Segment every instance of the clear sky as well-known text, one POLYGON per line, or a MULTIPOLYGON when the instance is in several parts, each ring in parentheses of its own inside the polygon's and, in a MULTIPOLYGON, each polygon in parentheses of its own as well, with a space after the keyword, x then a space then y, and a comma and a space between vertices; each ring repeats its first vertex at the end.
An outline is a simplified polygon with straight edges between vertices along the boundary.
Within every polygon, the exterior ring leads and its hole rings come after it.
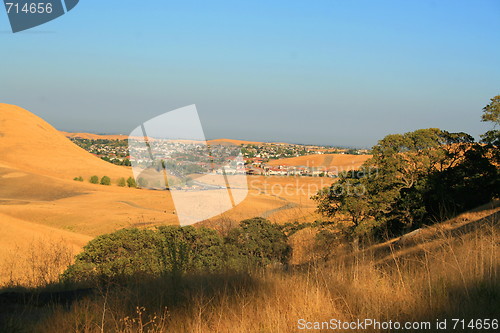
POLYGON ((477 137, 489 128, 480 119, 481 110, 494 95, 500 94, 500 0, 456 1, 346 1, 325 0, 179 1, 110 1, 82 0, 71 12, 49 23, 26 32, 11 34, 6 12, 0 9, 0 102, 15 104, 26 108, 63 130, 127 134, 140 123, 162 113, 196 103, 207 136, 352 146, 370 146, 387 134, 431 127, 467 132, 477 137))

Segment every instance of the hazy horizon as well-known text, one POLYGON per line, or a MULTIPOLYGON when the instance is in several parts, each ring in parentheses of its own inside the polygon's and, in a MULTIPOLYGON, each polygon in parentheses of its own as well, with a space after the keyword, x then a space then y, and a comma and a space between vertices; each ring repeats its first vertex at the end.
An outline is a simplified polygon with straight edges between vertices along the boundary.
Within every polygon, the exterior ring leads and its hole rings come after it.
MULTIPOLYGON (((340 148, 349 148, 370 149, 372 146, 359 146, 339 145, 325 144, 319 143, 297 142, 299 141, 290 142, 281 140, 276 141, 263 139, 264 140, 256 140, 251 138, 225 137, 207 137, 206 140, 208 141, 213 140, 224 139, 244 141, 251 141, 267 143, 281 143, 279 142, 290 144, 305 145, 309 145, 328 146, 340 148)), ((85 133, 97 135, 124 135, 128 136, 131 133, 109 132, 83 131, 75 130, 57 129, 59 131, 70 133, 85 133)), ((175 139, 183 140, 185 139, 179 138, 172 138, 175 139)))

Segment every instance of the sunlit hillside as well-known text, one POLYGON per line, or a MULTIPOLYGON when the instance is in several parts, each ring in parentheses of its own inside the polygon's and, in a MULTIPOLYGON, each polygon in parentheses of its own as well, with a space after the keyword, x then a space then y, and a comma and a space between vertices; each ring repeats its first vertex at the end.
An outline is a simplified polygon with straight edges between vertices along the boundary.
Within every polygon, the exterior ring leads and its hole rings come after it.
MULTIPOLYGON (((179 223, 168 191, 153 191, 117 186, 117 179, 133 176, 130 168, 111 164, 100 159, 80 148, 46 122, 28 111, 16 106, 0 104, 0 219, 4 228, 10 224, 16 225, 3 233, 8 242, 3 243, 0 259, 6 259, 12 252, 27 253, 23 248, 28 246, 27 238, 35 242, 39 239, 59 242, 62 238, 76 253, 89 237, 128 227, 148 227, 179 223), (111 177, 111 186, 88 183, 92 175, 111 177), (83 181, 74 181, 73 178, 82 176, 83 181)), ((329 178, 309 177, 305 178, 248 176, 249 193, 246 199, 234 209, 212 218, 215 224, 222 220, 234 223, 246 218, 261 216, 280 222, 301 220, 312 221, 317 217, 314 204, 310 198, 319 188, 329 185, 333 180, 329 178), (301 190, 295 190, 301 185, 301 190)), ((19 273, 14 266, 13 272, 6 273, 0 279, 4 282, 19 273)))
POLYGON ((273 160, 268 163, 271 165, 280 165, 315 168, 330 170, 338 172, 354 170, 358 169, 363 163, 371 157, 371 155, 361 155, 339 154, 315 154, 289 158, 273 160))
POLYGON ((89 154, 69 141, 66 137, 45 121, 28 111, 16 106, 4 104, 0 104, 0 163, 11 168, 39 175, 43 175, 67 180, 71 180, 77 176, 89 177, 94 174, 105 175, 112 177, 128 177, 132 174, 129 169, 118 167, 105 162, 89 154))

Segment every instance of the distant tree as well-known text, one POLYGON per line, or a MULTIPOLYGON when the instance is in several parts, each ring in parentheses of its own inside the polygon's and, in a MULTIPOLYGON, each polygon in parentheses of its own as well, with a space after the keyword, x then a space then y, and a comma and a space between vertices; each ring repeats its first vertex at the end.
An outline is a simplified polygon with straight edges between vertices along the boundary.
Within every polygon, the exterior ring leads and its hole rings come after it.
POLYGON ((495 123, 496 125, 500 125, 500 95, 498 95, 490 99, 490 104, 486 105, 483 109, 482 121, 486 121, 495 123))
POLYGON ((93 175, 95 176, 90 177, 90 183, 94 184, 98 184, 99 182, 99 177, 97 175, 93 175))
POLYGON ((106 176, 103 176, 101 179, 100 183, 101 185, 105 185, 107 186, 111 185, 111 181, 110 177, 106 176))
POLYGON ((137 185, 135 179, 133 177, 129 177, 127 180, 127 186, 129 187, 133 187, 133 188, 137 187, 137 185))
POLYGON ((76 177, 72 180, 83 182, 83 180, 84 180, 82 176, 78 176, 80 177, 76 177))
POLYGON ((125 178, 122 177, 118 179, 117 184, 117 185, 121 187, 125 187, 127 184, 125 178))
POLYGON ((500 130, 490 130, 481 135, 482 142, 489 144, 490 144, 496 147, 500 146, 500 130))
POLYGON ((494 127, 493 129, 488 131, 481 136, 483 141, 483 142, 496 146, 500 146, 500 132, 497 128, 500 124, 500 95, 497 95, 490 100, 491 102, 483 108, 482 121, 485 122, 489 122, 493 123, 494 127))

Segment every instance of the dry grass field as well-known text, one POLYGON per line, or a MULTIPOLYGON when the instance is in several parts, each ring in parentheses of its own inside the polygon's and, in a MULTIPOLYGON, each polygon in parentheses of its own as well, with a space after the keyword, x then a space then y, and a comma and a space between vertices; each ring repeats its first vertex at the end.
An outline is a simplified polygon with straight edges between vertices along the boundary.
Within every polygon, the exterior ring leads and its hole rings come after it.
MULTIPOLYGON (((4 104, 0 104, 0 224, 4 229, 11 225, 10 229, 5 231, 4 236, 8 241, 3 242, 0 254, 0 262, 6 263, 11 252, 15 251, 21 256, 28 253, 27 248, 39 239, 56 242, 63 240, 70 249, 78 252, 84 244, 94 236, 113 231, 119 228, 156 224, 173 224, 178 222, 167 192, 149 191, 113 186, 94 185, 87 182, 91 175, 108 176, 114 181, 120 177, 132 176, 131 169, 113 165, 97 158, 75 145, 42 119, 19 107, 4 104), (84 176, 85 182, 72 181, 75 176, 84 176)), ((22 278, 23 270, 14 268, 9 278, 22 278)), ((6 282, 4 275, 0 282, 6 282)))
POLYGON ((221 138, 221 139, 208 140, 207 143, 210 145, 224 145, 224 144, 240 146, 240 145, 244 144, 251 145, 249 144, 258 145, 263 144, 263 142, 251 141, 242 140, 228 139, 221 138))
POLYGON ((297 167, 301 166, 313 168, 326 168, 326 169, 340 172, 345 171, 356 170, 367 160, 373 156, 369 155, 361 155, 339 154, 317 154, 313 155, 307 155, 296 157, 273 160, 267 164, 272 165, 297 166, 297 167))
POLYGON ((27 286, 34 286, 51 282, 56 279, 61 272, 72 260, 74 255, 79 252, 84 245, 93 238, 85 235, 22 220, 0 213, 0 284, 21 284, 27 286))
POLYGON ((88 153, 71 142, 49 124, 33 114, 19 107, 4 104, 0 104, 0 163, 18 170, 51 177, 70 180, 77 176, 87 178, 95 174, 102 175, 107 175, 113 178, 128 177, 132 174, 129 169, 110 164, 88 153))
MULTIPOLYGON (((0 262, 5 263, 11 251, 24 248, 29 245, 28 239, 33 240, 40 238, 57 242, 66 238, 68 247, 77 252, 86 241, 74 242, 73 237, 87 240, 98 235, 129 227, 149 227, 165 224, 177 224, 178 220, 169 191, 156 191, 117 187, 116 180, 120 177, 128 178, 132 173, 130 168, 118 166, 105 162, 80 148, 42 119, 19 107, 0 103, 0 222, 4 227, 9 224, 24 226, 20 229, 13 228, 7 233, 9 242, 5 242, 0 253, 0 262), (91 185, 87 180, 93 175, 111 177, 113 186, 91 185), (84 182, 72 181, 76 176, 83 176, 84 182), (46 234, 41 230, 54 230, 46 234)), ((249 176, 249 193, 246 199, 235 208, 211 219, 213 223, 223 220, 239 221, 246 218, 261 216, 277 221, 314 220, 316 216, 314 203, 309 198, 321 187, 331 184, 332 178, 310 178, 249 176)), ((22 270, 14 270, 13 276, 22 275, 22 270)), ((241 141, 220 139, 235 144, 241 141)), ((0 279, 0 283, 7 281, 5 277, 0 279)))
POLYGON ((124 140, 128 139, 128 135, 111 135, 105 134, 107 135, 88 133, 74 133, 70 132, 60 131, 61 134, 68 138, 76 138, 92 140, 124 140))
MULTIPOLYGON (((209 219, 213 222, 222 219, 228 219, 236 222, 246 218, 259 216, 264 217, 278 223, 283 223, 295 221, 310 222, 314 221, 319 216, 315 213, 316 205, 311 198, 319 189, 331 185, 335 180, 334 178, 324 177, 306 177, 284 176, 265 176, 247 175, 248 189, 248 194, 245 200, 235 207, 219 216, 209 219)), ((210 179, 205 176, 204 179, 210 183, 210 179)))
MULTIPOLYGON (((255 271, 248 274, 230 274, 187 276, 178 284, 172 284, 170 278, 144 281, 139 278, 124 288, 112 288, 97 290, 89 295, 82 295, 68 308, 63 305, 53 305, 49 311, 34 307, 24 308, 24 318, 31 318, 33 329, 40 332, 181 332, 296 332, 305 324, 319 332, 329 331, 332 323, 371 319, 379 323, 391 321, 400 325, 414 325, 420 329, 402 328, 404 332, 419 331, 439 332, 435 325, 437 319, 452 325, 452 318, 464 319, 466 326, 471 319, 497 318, 499 303, 500 261, 498 236, 499 204, 486 206, 423 230, 424 236, 406 240, 402 237, 355 252, 301 265, 290 271, 274 270, 255 271)), ((386 332, 392 330, 373 325, 357 331, 370 332, 386 332)), ((27 322, 17 322, 15 317, 10 322, 11 328, 26 326, 27 322)), ((466 328, 455 331, 476 331, 466 328)))
MULTIPOLYGON (((274 222, 282 223, 298 221, 303 222, 311 222, 320 217, 315 213, 316 205, 310 197, 323 187, 330 186, 336 179, 325 177, 297 177, 271 176, 267 177, 263 176, 249 176, 249 187, 251 190, 249 194, 250 200, 254 197, 264 196, 279 202, 279 207, 271 211, 267 211, 260 215, 269 219, 274 222)), ((235 210, 239 209, 236 206, 235 210)))

